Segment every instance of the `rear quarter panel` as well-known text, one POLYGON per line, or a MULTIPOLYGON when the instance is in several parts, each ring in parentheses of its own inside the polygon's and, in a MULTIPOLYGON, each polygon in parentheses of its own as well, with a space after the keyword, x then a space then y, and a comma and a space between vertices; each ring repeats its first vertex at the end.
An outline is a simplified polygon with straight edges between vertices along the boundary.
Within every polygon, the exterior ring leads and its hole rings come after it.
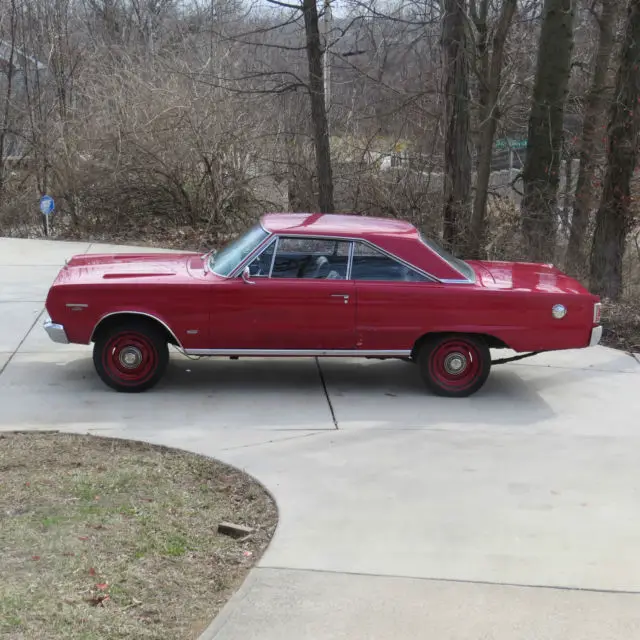
POLYGON ((487 334, 496 337, 512 349, 519 352, 567 349, 584 347, 588 345, 593 322, 593 296, 577 294, 487 290, 476 286, 432 283, 371 283, 357 284, 357 327, 359 346, 364 349, 410 349, 421 336, 427 333, 453 332, 487 334), (557 303, 567 306, 568 314, 561 320, 554 319, 551 313, 552 307, 557 303))

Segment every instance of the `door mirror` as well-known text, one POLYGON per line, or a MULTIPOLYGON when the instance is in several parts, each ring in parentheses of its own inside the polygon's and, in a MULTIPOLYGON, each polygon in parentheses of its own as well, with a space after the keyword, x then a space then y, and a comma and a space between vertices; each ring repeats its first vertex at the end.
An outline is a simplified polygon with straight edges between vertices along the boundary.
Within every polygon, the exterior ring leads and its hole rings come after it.
POLYGON ((241 276, 243 281, 247 284, 253 285, 256 283, 250 279, 251 275, 249 266, 246 266, 243 270, 241 276))

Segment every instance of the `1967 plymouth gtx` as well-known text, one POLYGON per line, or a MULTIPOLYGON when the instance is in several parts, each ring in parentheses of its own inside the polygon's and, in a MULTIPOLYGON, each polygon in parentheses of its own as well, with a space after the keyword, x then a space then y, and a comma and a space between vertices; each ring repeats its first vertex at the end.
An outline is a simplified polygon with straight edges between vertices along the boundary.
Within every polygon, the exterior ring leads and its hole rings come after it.
POLYGON ((99 377, 117 391, 139 392, 151 388, 160 380, 168 364, 168 344, 191 356, 277 356, 398 358, 415 362, 427 387, 436 394, 455 397, 468 396, 484 386, 492 364, 490 348, 506 348, 528 355, 544 351, 583 348, 600 342, 600 300, 552 265, 457 260, 407 222, 348 215, 298 214, 268 214, 255 226, 220 251, 206 253, 91 255, 76 255, 62 269, 48 292, 46 330, 54 342, 93 344, 93 360, 99 377))

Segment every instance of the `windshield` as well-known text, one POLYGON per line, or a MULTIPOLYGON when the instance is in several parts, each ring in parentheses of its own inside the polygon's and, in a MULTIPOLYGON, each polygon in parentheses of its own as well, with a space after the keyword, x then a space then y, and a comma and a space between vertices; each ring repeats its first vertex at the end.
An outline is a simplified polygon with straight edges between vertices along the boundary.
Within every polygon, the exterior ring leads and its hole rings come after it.
POLYGON ((444 260, 463 275, 467 280, 475 281, 475 273, 471 267, 462 260, 457 258, 434 241, 428 238, 426 238, 421 234, 420 236, 423 243, 440 256, 444 260))
POLYGON ((245 258, 256 248, 262 243, 269 234, 260 226, 255 226, 219 251, 211 255, 209 259, 209 268, 216 274, 222 276, 229 276, 240 263, 245 258))

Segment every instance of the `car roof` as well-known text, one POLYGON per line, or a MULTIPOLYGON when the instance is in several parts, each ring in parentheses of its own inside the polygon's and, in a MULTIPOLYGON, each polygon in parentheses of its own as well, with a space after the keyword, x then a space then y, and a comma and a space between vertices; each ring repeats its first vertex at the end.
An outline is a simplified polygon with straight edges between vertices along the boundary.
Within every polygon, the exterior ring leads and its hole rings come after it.
POLYGON ((351 237, 357 237, 399 235, 406 237, 418 237, 418 232, 413 225, 405 221, 385 218, 362 216, 351 214, 292 213, 271 213, 263 216, 261 220, 263 226, 267 231, 277 234, 306 235, 325 235, 351 237))

